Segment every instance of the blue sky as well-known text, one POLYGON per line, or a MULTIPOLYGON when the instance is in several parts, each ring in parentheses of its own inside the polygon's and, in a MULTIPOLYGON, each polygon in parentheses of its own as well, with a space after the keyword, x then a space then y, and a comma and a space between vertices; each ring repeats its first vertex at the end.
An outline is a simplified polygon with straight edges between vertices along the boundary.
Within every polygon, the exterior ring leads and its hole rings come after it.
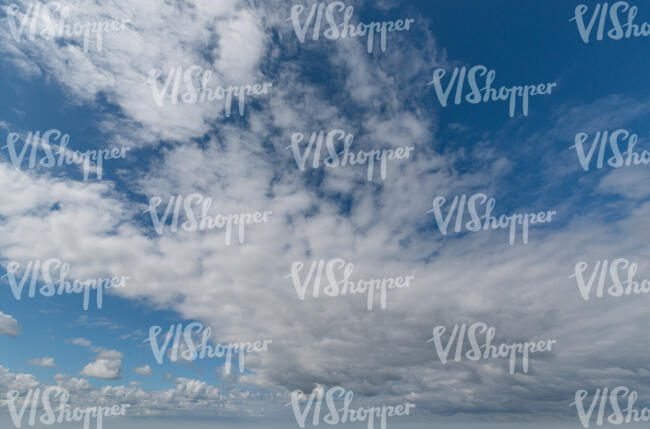
MULTIPOLYGON (((0 336, 0 395, 35 386, 64 385, 89 403, 103 399, 132 403, 131 413, 114 424, 155 426, 161 417, 196 429, 215 422, 242 427, 296 424, 286 400, 292 390, 339 385, 353 391, 360 404, 414 402, 417 412, 409 419, 389 421, 389 426, 436 423, 443 427, 553 424, 580 427, 574 408, 568 408, 577 389, 624 385, 639 390, 639 403, 650 404, 645 338, 649 322, 645 295, 583 300, 571 276, 576 262, 623 258, 639 264, 638 279, 650 278, 648 165, 582 170, 572 147, 576 133, 623 129, 638 135, 637 153, 650 148, 647 37, 583 42, 572 18, 578 2, 485 2, 413 1, 345 2, 354 7, 353 23, 414 18, 412 29, 388 34, 387 51, 366 52, 366 38, 298 40, 290 21, 292 1, 181 1, 159 7, 151 2, 75 2, 70 20, 129 19, 126 30, 105 33, 102 51, 83 52, 75 40, 13 39, 6 19, 0 22, 0 147, 11 135, 55 129, 70 135, 69 149, 82 151, 127 146, 128 156, 104 162, 103 178, 85 181, 78 166, 15 170, 5 147, 0 153, 0 272, 4 276, 8 262, 56 258, 70 263, 77 278, 129 275, 126 287, 107 292, 101 309, 83 310, 80 295, 15 299, 6 277, 0 281, 0 336), (429 342, 432 326, 475 321, 496 326, 502 342, 555 337, 558 349, 533 357, 529 374, 508 375, 506 359, 442 365, 429 342), (293 262, 336 258, 353 262, 357 279, 415 275, 414 287, 389 292, 387 309, 366 310, 362 296, 298 300, 287 275, 293 262), (221 375, 223 359, 158 364, 146 339, 150 326, 195 322, 212 327, 214 343, 273 339, 270 350, 248 357, 245 374, 221 375), (531 226, 529 242, 509 246, 506 230, 441 234, 430 211, 434 197, 481 193, 496 199, 495 215, 557 210, 557 218, 543 226, 531 226), (387 179, 367 182, 363 166, 299 170, 289 150, 292 134, 334 130, 355 134, 354 151, 415 146, 413 158, 389 163, 387 179), (222 101, 156 106, 147 78, 152 69, 167 71, 179 65, 212 70, 219 86, 273 83, 269 95, 247 97, 245 115, 224 116, 222 101), (195 192, 212 199, 215 214, 272 211, 269 222, 247 225, 245 243, 224 244, 223 231, 182 231, 157 235, 147 210, 150 197, 161 197, 164 208, 170 196, 195 192), (441 106, 431 82, 433 71, 482 65, 496 71, 495 87, 556 82, 551 95, 530 97, 529 115, 508 116, 507 102, 441 106), (118 376, 91 377, 83 369, 110 351, 118 376), (55 367, 39 367, 28 360, 53 357, 55 367), (133 373, 148 364, 153 375, 133 373)), ((650 5, 630 0, 639 8, 636 23, 650 21, 650 5)), ((587 20, 597 2, 589 0, 587 20)), ((31 3, 18 1, 22 11, 31 3)))

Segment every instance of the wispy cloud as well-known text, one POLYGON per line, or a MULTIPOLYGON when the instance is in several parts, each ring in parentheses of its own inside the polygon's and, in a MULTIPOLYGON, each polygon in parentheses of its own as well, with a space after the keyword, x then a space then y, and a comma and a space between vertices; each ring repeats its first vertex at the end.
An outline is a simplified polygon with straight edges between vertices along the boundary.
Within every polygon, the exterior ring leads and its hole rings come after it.
POLYGON ((54 358, 50 357, 44 357, 42 358, 37 358, 27 361, 27 364, 37 366, 49 368, 55 367, 54 358))
POLYGON ((137 367, 133 369, 133 372, 140 375, 151 376, 153 373, 151 368, 149 365, 145 365, 143 366, 137 367))

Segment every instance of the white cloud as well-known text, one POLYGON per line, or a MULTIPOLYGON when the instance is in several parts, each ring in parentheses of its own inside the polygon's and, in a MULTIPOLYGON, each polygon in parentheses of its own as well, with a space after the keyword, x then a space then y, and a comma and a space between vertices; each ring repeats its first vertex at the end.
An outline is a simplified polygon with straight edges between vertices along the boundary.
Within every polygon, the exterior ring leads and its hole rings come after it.
POLYGON ((87 364, 78 374, 83 375, 88 377, 113 380, 122 378, 121 370, 123 353, 117 350, 111 350, 101 347, 93 346, 89 340, 82 338, 77 338, 68 341, 74 344, 82 345, 97 353, 94 361, 87 364))
POLYGON ((72 344, 79 345, 86 347, 90 347, 91 346, 91 342, 88 340, 84 338, 75 338, 68 341, 72 344))
MULTIPOLYGON (((67 390, 70 394, 69 405, 73 407, 96 406, 100 404, 129 403, 129 416, 165 416, 192 415, 212 418, 222 416, 259 416, 261 407, 268 407, 273 396, 256 391, 251 392, 234 388, 229 389, 222 394, 217 387, 200 380, 188 378, 172 378, 173 387, 165 390, 145 390, 140 387, 141 383, 133 381, 126 386, 108 386, 98 389, 92 387, 86 379, 60 373, 53 376, 57 386, 67 390)), ((0 406, 5 403, 6 391, 17 390, 24 395, 29 389, 38 387, 45 388, 49 386, 40 383, 32 374, 15 374, 0 365, 0 406)))
POLYGON ((9 369, 0 365, 0 398, 5 397, 4 393, 8 390, 17 390, 21 392, 27 391, 31 388, 35 388, 39 386, 39 382, 33 375, 22 373, 15 374, 10 372, 9 369))
POLYGON ((240 84, 250 83, 257 74, 257 68, 263 52, 266 36, 258 21, 251 11, 241 9, 234 14, 232 19, 220 21, 217 25, 217 31, 220 35, 217 59, 214 64, 217 69, 224 74, 225 80, 234 84, 240 84))
POLYGON ((97 357, 99 359, 119 360, 123 358, 123 354, 119 351, 115 350, 99 349, 99 351, 97 357))
MULTIPOLYGON (((252 11, 240 8, 236 0, 179 2, 160 5, 146 2, 133 2, 127 9, 117 0, 105 1, 100 5, 91 0, 73 2, 61 1, 62 6, 73 5, 75 13, 69 20, 92 21, 107 19, 128 19, 131 23, 122 31, 104 33, 102 53, 92 47, 86 54, 77 46, 42 39, 14 41, 7 24, 0 27, 0 50, 8 60, 34 75, 41 74, 40 70, 56 80, 66 89, 73 100, 82 103, 94 104, 97 94, 102 93, 110 103, 120 106, 126 115, 122 131, 134 135, 128 144, 153 143, 159 139, 181 139, 200 136, 209 129, 208 122, 223 116, 217 103, 157 107, 147 82, 149 71, 155 68, 162 69, 164 73, 173 67, 197 64, 214 71, 214 86, 226 84, 223 77, 232 77, 252 84, 258 73, 256 66, 262 54, 266 35, 261 29, 260 18, 252 11), (213 58, 206 62, 206 53, 213 58), (206 45, 214 48, 206 52, 206 45), (216 60, 215 68, 211 63, 216 60)), ((106 125, 109 129, 113 124, 114 118, 106 125)))
POLYGON ((16 319, 9 315, 5 314, 0 311, 0 334, 9 335, 7 336, 13 337, 17 336, 20 332, 20 326, 16 319))
POLYGON ((143 366, 137 367, 133 369, 133 372, 137 374, 142 375, 148 376, 152 375, 152 370, 150 366, 149 365, 145 365, 143 366))
POLYGON ((604 177, 598 185, 597 190, 603 193, 619 194, 633 200, 642 200, 647 199, 650 195, 650 190, 647 185, 650 181, 650 170, 644 165, 639 166, 623 167, 613 170, 604 177))
POLYGON ((83 378, 71 377, 67 374, 57 373, 53 378, 57 381, 57 385, 62 388, 66 389, 72 392, 82 391, 86 391, 92 388, 90 384, 87 380, 83 378))
POLYGON ((42 358, 37 358, 27 361, 27 364, 37 366, 49 368, 55 367, 54 358, 50 357, 44 357, 42 358))
POLYGON ((87 339, 83 338, 75 338, 67 341, 73 344, 82 346, 88 348, 96 353, 98 353, 96 357, 98 359, 121 360, 123 357, 123 353, 117 350, 110 350, 103 347, 93 346, 91 342, 87 339))
MULTIPOLYGON (((641 369, 646 353, 638 339, 648 315, 643 300, 624 299, 583 303, 569 277, 573 261, 638 252, 646 248, 650 205, 636 206, 616 225, 605 224, 596 216, 575 216, 567 209, 562 234, 532 230, 529 245, 508 247, 505 234, 487 232, 444 238, 431 231, 431 218, 426 214, 433 196, 479 188, 494 188, 489 160, 475 172, 461 175, 452 168, 458 153, 436 154, 436 119, 411 96, 424 85, 400 89, 397 78, 418 79, 438 59, 434 47, 421 53, 406 46, 386 56, 367 56, 362 42, 351 39, 332 43, 331 62, 343 79, 340 99, 331 101, 331 91, 305 79, 298 64, 286 64, 274 78, 274 94, 262 112, 248 110, 245 126, 221 122, 217 105, 155 106, 145 82, 149 69, 191 64, 213 64, 227 78, 255 79, 267 43, 257 10, 236 9, 235 2, 203 0, 191 4, 136 2, 126 9, 133 24, 126 32, 107 35, 104 53, 83 55, 73 48, 46 42, 20 44, 23 52, 4 41, 15 62, 43 66, 43 71, 64 85, 72 98, 91 104, 99 91, 121 109, 125 123, 109 117, 103 125, 112 138, 152 143, 161 138, 178 140, 126 185, 144 197, 201 192, 213 199, 215 212, 232 213, 253 210, 273 210, 269 224, 248 228, 245 245, 225 246, 222 232, 149 235, 139 206, 109 183, 85 184, 15 171, 0 163, 0 213, 8 219, 0 227, 4 256, 20 261, 65 253, 76 275, 88 277, 105 271, 134 278, 129 287, 110 292, 129 298, 146 298, 154 305, 179 311, 181 317, 210 323, 219 342, 271 339, 270 352, 246 355, 246 366, 253 372, 237 376, 238 384, 260 386, 276 392, 338 383, 366 396, 382 393, 395 400, 407 399, 435 413, 447 409, 500 412, 533 409, 531 398, 560 397, 575 389, 577 370, 619 365, 641 369), (496 326, 501 340, 557 338, 558 350, 530 363, 535 371, 520 378, 505 378, 507 364, 504 360, 441 366, 426 343, 433 325, 476 319, 496 326), (351 166, 325 171, 318 186, 299 170, 285 149, 294 131, 309 132, 338 126, 357 134, 354 147, 417 146, 417 158, 389 167, 387 182, 367 184, 364 169, 351 166), (366 311, 362 297, 354 296, 299 301, 286 275, 293 261, 342 257, 354 263, 356 279, 413 274, 417 278, 411 288, 389 292, 388 310, 366 311), (204 60, 206 42, 216 42, 216 51, 204 60), (528 395, 513 395, 514 388, 525 384, 528 395), (626 349, 626 362, 619 361, 618 351, 626 349), (206 137, 199 146, 191 137, 206 137), (219 135, 209 132, 218 124, 219 135)), ((150 392, 134 386, 108 386, 87 396, 133 401, 142 415, 172 414, 178 411, 224 412, 246 406, 224 402, 217 388, 199 380, 176 378, 173 390, 150 392)), ((85 338, 70 341, 99 353, 79 374, 104 380, 121 378, 122 352, 95 347, 85 338)), ((568 137, 578 117, 588 130, 602 126, 589 110, 567 110, 549 140, 568 137)), ((24 387, 37 382, 31 375, 0 373, 0 377, 24 387)), ((270 22, 285 22, 284 11, 277 2, 264 11, 270 22)), ((604 180, 603 185, 624 195, 626 180, 604 180)), ((122 13, 116 1, 101 2, 111 16, 122 13)), ((645 110, 636 108, 610 117, 615 122, 645 110)), ((80 378, 57 380, 85 389, 89 382, 80 378)), ((79 8, 89 14, 98 13, 94 2, 84 1, 79 8)), ((624 377, 631 371, 614 371, 624 377)))
POLYGON ((121 378, 121 360, 103 359, 98 359, 93 362, 88 363, 79 373, 79 375, 95 378, 114 380, 121 378))

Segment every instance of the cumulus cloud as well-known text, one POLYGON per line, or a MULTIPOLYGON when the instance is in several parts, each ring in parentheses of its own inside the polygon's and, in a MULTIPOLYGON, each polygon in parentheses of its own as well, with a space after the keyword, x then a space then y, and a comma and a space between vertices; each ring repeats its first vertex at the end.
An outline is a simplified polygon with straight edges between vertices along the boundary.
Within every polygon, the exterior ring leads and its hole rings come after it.
POLYGON ((17 390, 20 392, 24 392, 32 388, 39 387, 40 383, 33 375, 24 373, 14 373, 10 372, 9 368, 0 365, 0 393, 4 398, 4 393, 9 390, 17 390))
POLYGON ((72 377, 66 374, 58 373, 53 377, 57 382, 58 387, 60 387, 69 391, 73 392, 90 390, 92 388, 90 384, 86 379, 82 378, 72 377))
POLYGON ((0 311, 0 334, 9 335, 7 336, 13 337, 17 336, 20 332, 20 326, 16 319, 9 315, 5 314, 0 311))
POLYGON ((95 378, 113 380, 121 378, 121 360, 105 359, 98 359, 93 362, 88 363, 79 373, 79 375, 95 378))
MULTIPOLYGON (((97 404, 113 404, 126 403, 130 404, 129 415, 141 417, 191 415, 196 417, 232 419, 233 416, 261 416, 263 409, 270 410, 275 401, 287 398, 255 390, 251 391, 233 387, 222 390, 201 380, 180 377, 170 379, 171 388, 160 390, 146 390, 140 387, 141 383, 133 381, 126 386, 119 385, 93 388, 85 378, 72 377, 66 374, 59 373, 54 376, 56 386, 67 391, 70 396, 68 404, 73 407, 97 406, 97 404)), ((39 387, 44 389, 50 386, 39 382, 32 374, 14 374, 7 368, 0 366, 0 405, 5 404, 6 393, 10 390, 17 390, 23 400, 29 390, 39 387)))
POLYGON ((79 375, 95 378, 115 380, 122 377, 121 369, 122 365, 123 353, 117 350, 112 350, 92 345, 90 341, 84 338, 76 338, 67 341, 70 343, 83 346, 97 353, 94 361, 87 364, 79 373, 79 375))

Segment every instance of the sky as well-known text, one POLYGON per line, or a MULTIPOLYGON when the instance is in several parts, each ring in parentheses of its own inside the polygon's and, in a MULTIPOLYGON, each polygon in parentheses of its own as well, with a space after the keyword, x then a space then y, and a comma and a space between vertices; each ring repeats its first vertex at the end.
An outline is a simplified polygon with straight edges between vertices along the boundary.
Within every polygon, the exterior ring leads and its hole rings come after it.
MULTIPOLYGON (((490 1, 346 1, 333 11, 337 24, 343 24, 343 7, 351 7, 350 24, 412 20, 409 28, 387 33, 384 50, 378 33, 369 53, 367 36, 328 38, 325 12, 319 34, 306 21, 314 2, 236 0, 0 2, 0 329, 0 427, 13 427, 8 394, 56 386, 69 392, 71 407, 129 404, 125 415, 104 418, 106 428, 300 428, 290 404, 293 392, 313 393, 337 386, 354 393, 353 408, 414 403, 411 415, 388 417, 388 428, 584 428, 574 403, 577 391, 593 392, 623 386, 638 393, 637 408, 650 407, 650 364, 647 358, 648 293, 594 296, 602 261, 622 261, 618 271, 605 268, 605 290, 634 263, 637 283, 650 278, 650 170, 647 164, 612 166, 610 146, 603 146, 605 163, 599 169, 594 136, 619 131, 620 152, 636 137, 635 154, 650 150, 649 37, 610 38, 611 15, 602 15, 605 37, 597 41, 598 15, 586 44, 581 36, 599 2, 593 0, 536 2, 490 1), (442 343, 447 346, 453 327, 478 323, 495 328, 494 344, 555 340, 551 350, 530 354, 528 371, 518 364, 513 374, 506 358, 454 360, 455 344, 444 364, 433 340, 435 326, 445 326, 442 343), (245 354, 245 368, 228 368, 225 357, 173 360, 171 345, 158 363, 149 330, 161 326, 160 345, 171 326, 208 326, 210 345, 269 340, 268 349, 245 354), (80 294, 29 295, 30 279, 18 294, 10 281, 32 263, 49 261, 68 265, 68 281, 124 277, 123 287, 105 289, 100 309, 92 292, 87 310, 80 294), (351 281, 413 276, 409 287, 388 289, 385 304, 376 296, 371 309, 365 295, 313 296, 308 274, 320 261, 343 261, 352 267, 351 281), (367 165, 315 166, 305 148, 314 132, 349 134, 352 153, 413 148, 404 159, 388 159, 384 178, 377 163, 370 181, 367 165), (507 229, 470 230, 449 210, 455 197, 479 195, 495 199, 494 216, 556 211, 549 222, 531 224, 526 241, 519 225, 512 244, 507 229), (493 88, 555 83, 548 94, 531 96, 524 115, 520 97, 511 116, 508 101, 468 102, 469 80, 462 94, 450 83, 454 72, 481 65, 494 72, 493 88), (209 216, 261 213, 257 221, 246 224, 244 236, 235 224, 230 241, 224 228, 172 228, 174 212, 156 228, 166 209, 189 196, 210 201, 209 216), (195 67, 189 83, 201 88, 201 73, 209 71, 209 89, 250 86, 243 103, 235 94, 230 110, 226 101, 183 98, 188 82, 178 73, 195 67), (49 146, 68 153, 117 149, 122 154, 85 169, 76 163, 51 166, 42 160, 49 146), (84 43, 83 34, 44 36, 56 24, 121 23, 84 43), (584 261, 584 280, 597 279, 587 300, 574 271, 584 261), (584 132, 584 151, 596 150, 585 169, 574 142, 584 132), (300 261, 298 280, 308 286, 303 300, 292 275, 300 261), (292 148, 300 132, 299 156, 308 155, 303 169, 292 148), (445 197, 440 220, 435 215, 436 197, 445 197), (178 103, 172 103, 175 77, 180 88, 178 103), (451 91, 445 106, 436 87, 451 91), (29 165, 31 148, 37 148, 37 163, 29 165), (52 131, 49 140, 28 137, 52 131), (449 226, 444 234, 440 223, 449 214, 449 226)), ((634 24, 650 23, 650 4, 617 2, 622 25, 632 7, 638 8, 634 24)), ((33 285, 39 290, 48 280, 39 272, 33 285)), ((50 427, 83 427, 79 421, 50 427)), ((330 154, 323 143, 321 162, 330 154)))

